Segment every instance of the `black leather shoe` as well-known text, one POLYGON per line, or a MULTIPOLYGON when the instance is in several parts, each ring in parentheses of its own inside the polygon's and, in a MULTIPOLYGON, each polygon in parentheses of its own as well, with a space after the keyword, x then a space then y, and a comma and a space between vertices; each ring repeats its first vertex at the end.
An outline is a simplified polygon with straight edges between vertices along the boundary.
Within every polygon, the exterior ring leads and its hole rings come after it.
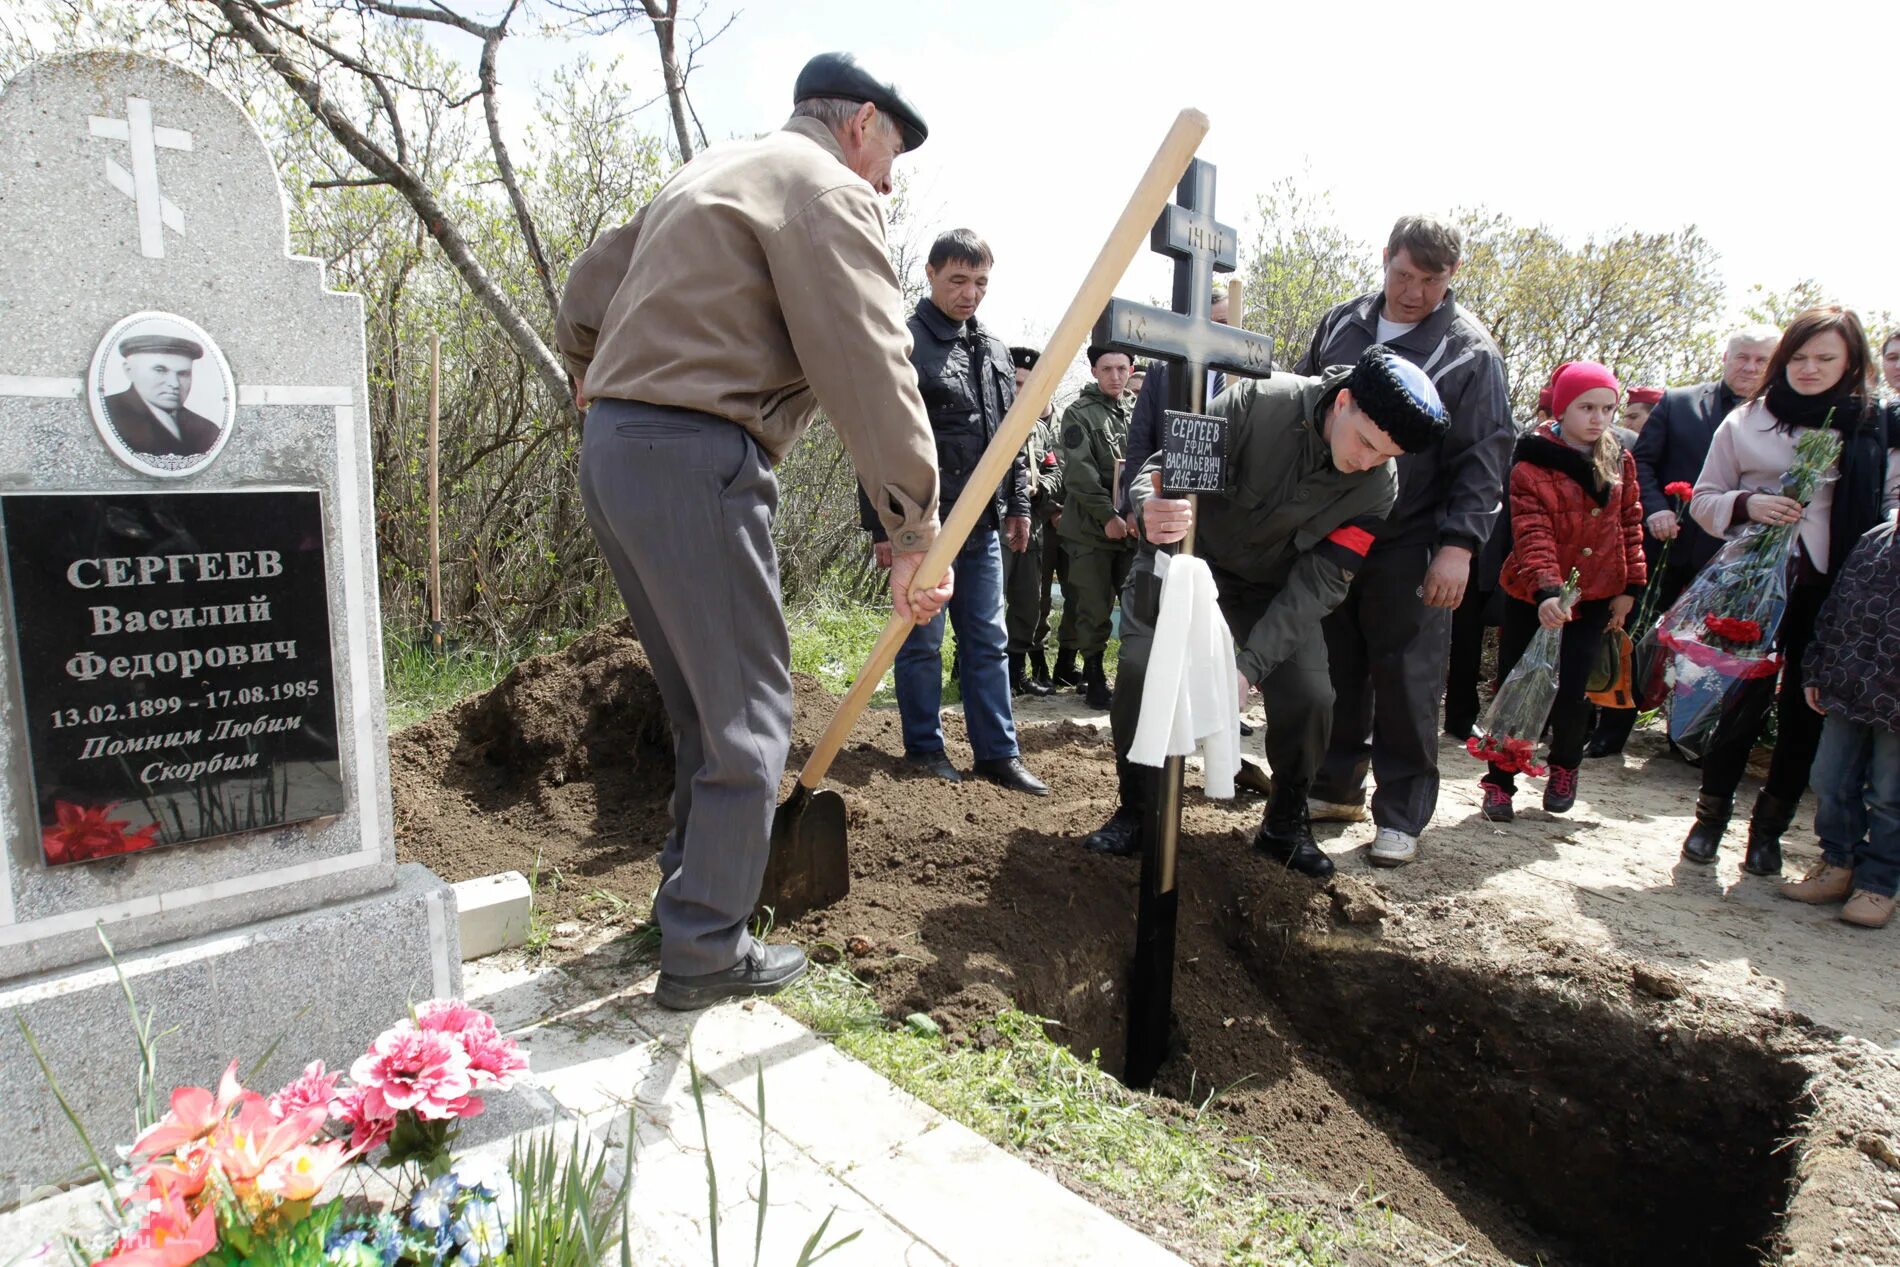
POLYGON ((1105 676, 1102 655, 1087 657, 1084 667, 1084 683, 1082 690, 1086 704, 1093 709, 1107 710, 1112 704, 1112 688, 1105 676))
POLYGON ((1597 736, 1589 740, 1583 752, 1584 757, 1590 759, 1619 755, 1624 751, 1624 742, 1603 736, 1597 736))
POLYGON ((769 945, 754 940, 746 954, 736 965, 723 971, 696 975, 677 975, 661 971, 654 992, 655 1002, 668 1009, 682 1011, 703 1008, 729 998, 752 997, 775 994, 803 976, 807 969, 807 958, 799 947, 788 945, 769 945))
POLYGON ((1743 868, 1747 873, 1762 876, 1779 875, 1782 870, 1781 838, 1791 824, 1798 804, 1764 791, 1758 795, 1752 811, 1743 868))
POLYGON ((1695 821, 1682 847, 1681 855, 1685 860, 1702 865, 1712 864, 1716 860, 1720 843, 1732 813, 1733 798, 1704 794, 1697 798, 1695 821))
POLYGON ((1252 737, 1255 733, 1255 727, 1243 720, 1239 726, 1239 732, 1242 737, 1252 737))
POLYGON ((906 754, 904 758, 905 763, 918 771, 925 772, 952 783, 960 783, 963 779, 944 753, 935 754, 906 754))
POLYGON ((1029 771, 1018 756, 975 762, 973 768, 975 774, 986 780, 1006 788, 1036 796, 1048 796, 1051 790, 1029 771))
POLYGON ((1051 693, 1051 688, 1035 681, 1025 673, 1025 653, 1018 652, 1010 654, 1008 658, 1010 687, 1012 695, 1027 695, 1033 697, 1042 697, 1051 693))
POLYGON ((1064 650, 1059 653, 1049 680, 1053 686, 1058 688, 1079 686, 1083 682, 1077 660, 1077 653, 1073 650, 1064 650))
POLYGON ((1263 825, 1254 838, 1253 847, 1258 851, 1311 879, 1322 880, 1331 877, 1336 869, 1333 860, 1319 848, 1308 826, 1302 824, 1299 831, 1292 833, 1273 832, 1263 825))
POLYGON ((1116 856, 1131 856, 1139 852, 1140 814, 1134 809, 1119 807, 1102 827, 1084 839, 1083 846, 1088 851, 1116 856))
POLYGON ((1318 846, 1311 829, 1307 803, 1307 788, 1289 785, 1270 801, 1261 826, 1253 841, 1254 848, 1299 873, 1315 880, 1328 878, 1335 873, 1335 863, 1318 846))

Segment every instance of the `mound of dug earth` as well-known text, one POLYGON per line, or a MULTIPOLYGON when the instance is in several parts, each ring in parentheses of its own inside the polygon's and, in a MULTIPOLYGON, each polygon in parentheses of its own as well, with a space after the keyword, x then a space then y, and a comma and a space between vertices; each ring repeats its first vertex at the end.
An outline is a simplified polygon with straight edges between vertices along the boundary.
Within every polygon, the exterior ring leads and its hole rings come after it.
MULTIPOLYGON (((1248 847, 1260 803, 1213 804, 1190 792, 1184 820, 1177 986, 1179 1045, 1154 1089, 1197 1106, 1219 1087, 1212 1111, 1348 1201, 1381 1204, 1467 1247, 1461 1261, 1734 1267, 1826 1250, 1847 1217, 1804 1182, 1891 1148, 1892 1132, 1816 1103, 1812 1072, 1859 1089, 1853 1103, 1878 1114, 1868 1063, 1790 1018, 1698 998, 1675 979, 1599 949, 1580 951, 1557 930, 1473 892, 1402 902, 1349 874, 1317 887, 1264 861, 1248 847), (1812 1118, 1828 1125, 1830 1152, 1794 1146, 1812 1118), (1804 1180, 1803 1227, 1782 1219, 1804 1180)), ((1023 753, 1054 795, 1028 799, 976 781, 952 786, 907 772, 895 713, 875 712, 862 720, 829 776, 849 806, 852 896, 789 927, 818 959, 846 957, 892 1015, 929 1011, 954 1042, 987 1042, 986 1021, 1008 1003, 1051 1019, 1056 1038, 1118 1072, 1125 1040, 1124 988, 1133 940, 1137 863, 1085 855, 1074 842, 1111 810, 1114 771, 1104 735, 1069 722, 1023 728, 1023 753)), ((560 922, 628 904, 643 915, 666 831, 672 771, 664 718, 642 652, 624 623, 520 667, 497 688, 396 736, 391 753, 400 853, 451 879, 539 867, 546 918, 560 922)), ((836 701, 815 682, 801 679, 787 788, 836 701)), ((1166 1211, 1132 1207, 1125 1216, 1145 1230, 1181 1225, 1166 1211)), ((970 756, 959 718, 945 719, 951 759, 967 770, 970 756)), ((1864 1200, 1864 1174, 1842 1186, 1864 1200)))

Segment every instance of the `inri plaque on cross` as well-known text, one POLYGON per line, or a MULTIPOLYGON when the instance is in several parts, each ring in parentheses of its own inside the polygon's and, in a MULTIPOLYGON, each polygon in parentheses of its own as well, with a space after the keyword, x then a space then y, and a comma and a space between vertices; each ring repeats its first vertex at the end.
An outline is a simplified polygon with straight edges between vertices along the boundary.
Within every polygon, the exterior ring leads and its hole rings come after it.
MULTIPOLYGON (((1210 319, 1214 273, 1232 273, 1237 265, 1236 231, 1214 219, 1215 167, 1195 158, 1177 187, 1177 202, 1166 207, 1151 234, 1152 249, 1175 260, 1171 311, 1118 298, 1112 299, 1094 331, 1095 342, 1175 362, 1170 374, 1170 406, 1162 438, 1171 491, 1218 491, 1225 483, 1226 419, 1204 414, 1209 370, 1254 377, 1271 374, 1273 339, 1210 319)), ((1131 979, 1129 1030, 1125 1078, 1132 1086, 1148 1085, 1168 1052, 1178 897, 1175 881, 1184 757, 1168 758, 1142 826, 1143 858, 1135 960, 1131 979)), ((1180 549, 1192 554, 1192 529, 1180 549)))

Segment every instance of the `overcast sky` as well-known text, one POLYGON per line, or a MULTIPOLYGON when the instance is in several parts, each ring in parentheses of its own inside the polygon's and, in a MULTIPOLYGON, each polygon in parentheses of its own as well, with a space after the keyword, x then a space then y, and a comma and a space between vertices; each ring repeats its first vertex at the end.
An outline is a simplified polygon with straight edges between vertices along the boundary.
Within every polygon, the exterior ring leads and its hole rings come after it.
MULTIPOLYGON (((1732 304, 1756 281, 1778 289, 1810 275, 1850 305, 1900 311, 1900 259, 1892 227, 1900 214, 1900 118, 1893 86, 1900 63, 1900 4, 1890 0, 1815 8, 1741 0, 1604 0, 1592 5, 1543 6, 1480 0, 1267 4, 1194 0, 963 0, 953 3, 782 0, 745 6, 731 29, 704 53, 691 92, 711 138, 754 133, 783 121, 797 68, 816 51, 846 49, 909 93, 931 126, 930 141, 907 166, 917 204, 946 226, 968 225, 987 237, 999 257, 985 314, 1007 338, 1040 336, 1054 325, 1176 111, 1192 105, 1214 124, 1200 154, 1219 168, 1219 216, 1246 234, 1257 193, 1288 174, 1330 191, 1346 229, 1378 243, 1398 213, 1482 204, 1523 223, 1544 222, 1568 238, 1696 224, 1721 253, 1732 304)), ((535 40, 517 48, 503 74, 524 100, 536 76, 582 47, 535 40)), ((625 37, 631 91, 643 98, 660 87, 649 35, 625 37)), ((1143 299, 1167 293, 1167 263, 1145 252, 1120 292, 1143 299)), ((708 0, 710 26, 734 11, 708 0)), ((663 107, 652 108, 649 126, 667 127, 663 107)))

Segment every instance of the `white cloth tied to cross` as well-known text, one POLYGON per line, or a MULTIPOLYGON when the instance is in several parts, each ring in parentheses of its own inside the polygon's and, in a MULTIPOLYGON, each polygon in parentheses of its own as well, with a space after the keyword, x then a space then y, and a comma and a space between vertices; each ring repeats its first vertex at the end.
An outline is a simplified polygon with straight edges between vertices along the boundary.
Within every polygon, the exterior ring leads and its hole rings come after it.
POLYGON ((1218 591, 1207 564, 1199 558, 1156 553, 1155 569, 1162 582, 1160 605, 1146 670, 1141 708, 1128 759, 1149 766, 1162 766, 1169 756, 1187 756, 1203 745, 1205 795, 1217 799, 1232 799, 1239 765, 1239 680, 1234 642, 1218 606, 1218 591))

